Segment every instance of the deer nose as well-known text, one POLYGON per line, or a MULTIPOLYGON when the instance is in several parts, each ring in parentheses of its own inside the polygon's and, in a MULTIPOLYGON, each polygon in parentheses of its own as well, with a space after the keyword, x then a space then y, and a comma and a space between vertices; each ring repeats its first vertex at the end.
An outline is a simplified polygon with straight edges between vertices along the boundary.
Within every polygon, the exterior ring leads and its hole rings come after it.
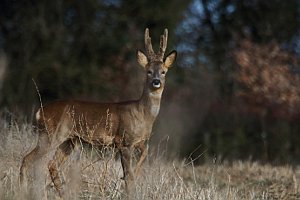
POLYGON ((161 81, 158 79, 154 79, 152 82, 153 87, 156 88, 160 88, 161 85, 161 81))

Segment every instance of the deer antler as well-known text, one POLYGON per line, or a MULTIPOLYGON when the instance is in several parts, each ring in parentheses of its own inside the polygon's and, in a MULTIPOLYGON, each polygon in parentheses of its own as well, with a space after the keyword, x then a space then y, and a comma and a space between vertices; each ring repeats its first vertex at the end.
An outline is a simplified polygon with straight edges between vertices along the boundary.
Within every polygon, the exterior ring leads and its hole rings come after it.
POLYGON ((145 31, 145 37, 144 35, 145 39, 145 50, 146 48, 147 57, 149 57, 149 59, 155 58, 155 54, 152 47, 151 38, 149 35, 149 30, 147 27, 145 31))
POLYGON ((168 29, 165 29, 164 31, 164 35, 161 35, 160 40, 160 46, 159 51, 157 55, 160 60, 164 60, 163 59, 166 49, 167 45, 168 33, 168 29))
POLYGON ((164 35, 161 35, 160 40, 160 45, 158 53, 156 55, 153 49, 151 41, 151 37, 149 35, 149 30, 150 29, 146 28, 145 33, 145 47, 147 55, 147 56, 149 59, 150 60, 157 60, 161 61, 163 60, 167 45, 168 34, 168 30, 166 28, 164 31, 164 35))

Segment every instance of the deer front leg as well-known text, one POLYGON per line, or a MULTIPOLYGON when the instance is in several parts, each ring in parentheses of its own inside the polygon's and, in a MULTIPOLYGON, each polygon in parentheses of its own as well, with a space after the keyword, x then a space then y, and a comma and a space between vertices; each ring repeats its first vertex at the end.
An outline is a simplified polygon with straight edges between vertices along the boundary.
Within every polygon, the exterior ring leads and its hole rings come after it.
POLYGON ((138 176, 140 172, 142 164, 144 163, 146 156, 147 158, 148 152, 148 142, 144 143, 146 142, 142 142, 138 147, 141 151, 140 159, 139 160, 136 166, 135 171, 135 176, 138 176))
POLYGON ((125 181, 125 188, 128 196, 131 197, 134 181, 134 178, 131 167, 132 153, 132 148, 130 147, 123 147, 120 149, 121 157, 121 162, 123 170, 124 177, 123 178, 125 181))

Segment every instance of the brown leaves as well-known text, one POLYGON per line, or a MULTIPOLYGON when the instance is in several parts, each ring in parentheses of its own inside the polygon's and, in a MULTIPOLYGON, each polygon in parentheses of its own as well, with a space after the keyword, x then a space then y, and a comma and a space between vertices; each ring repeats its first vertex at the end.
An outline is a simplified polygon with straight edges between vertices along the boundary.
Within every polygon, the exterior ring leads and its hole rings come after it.
POLYGON ((281 109, 279 112, 286 112, 290 114, 293 113, 300 104, 300 61, 292 54, 280 49, 278 44, 274 42, 269 44, 263 45, 255 44, 249 40, 245 40, 240 43, 239 48, 234 53, 235 60, 239 66, 239 69, 237 73, 236 78, 240 85, 238 95, 242 97, 250 104, 257 107, 266 107, 274 109, 278 113, 277 109, 281 109))

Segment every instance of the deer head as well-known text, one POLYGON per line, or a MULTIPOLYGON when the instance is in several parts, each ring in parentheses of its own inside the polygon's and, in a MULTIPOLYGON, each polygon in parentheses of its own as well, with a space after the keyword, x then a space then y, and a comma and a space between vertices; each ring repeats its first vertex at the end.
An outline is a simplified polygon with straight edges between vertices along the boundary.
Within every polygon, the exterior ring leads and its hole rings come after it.
POLYGON ((137 60, 140 65, 145 68, 145 69, 147 73, 146 78, 146 83, 151 92, 162 92, 163 89, 165 84, 165 76, 169 68, 173 63, 176 59, 177 53, 175 50, 171 51, 164 59, 164 55, 166 50, 167 44, 168 30, 166 29, 165 28, 164 33, 160 38, 160 45, 159 50, 157 54, 153 51, 151 40, 151 38, 149 35, 149 30, 150 29, 146 28, 145 33, 145 42, 146 56, 142 51, 138 50, 137 53, 137 60))

